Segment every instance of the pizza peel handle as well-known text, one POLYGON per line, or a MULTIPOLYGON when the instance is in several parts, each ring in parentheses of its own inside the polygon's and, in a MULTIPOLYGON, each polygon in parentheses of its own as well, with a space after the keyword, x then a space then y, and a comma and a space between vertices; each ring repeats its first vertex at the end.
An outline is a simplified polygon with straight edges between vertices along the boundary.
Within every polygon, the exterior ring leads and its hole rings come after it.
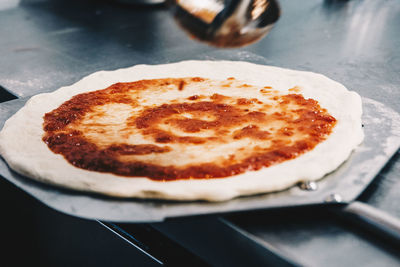
POLYGON ((400 244, 400 220, 372 206, 363 203, 358 201, 354 201, 349 204, 341 208, 340 212, 354 219, 360 220, 371 230, 380 234, 384 234, 384 237, 388 237, 392 240, 397 244, 400 244))

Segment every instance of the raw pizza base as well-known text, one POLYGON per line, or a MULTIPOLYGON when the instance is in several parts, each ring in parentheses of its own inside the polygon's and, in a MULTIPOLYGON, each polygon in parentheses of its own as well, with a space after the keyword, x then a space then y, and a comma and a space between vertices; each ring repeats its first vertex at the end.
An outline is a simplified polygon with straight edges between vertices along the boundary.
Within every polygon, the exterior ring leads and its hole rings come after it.
POLYGON ((25 176, 47 183, 78 190, 94 192, 120 197, 155 198, 161 199, 223 201, 239 196, 283 190, 301 181, 319 179, 336 168, 348 158, 351 152, 363 139, 363 132, 361 126, 361 98, 357 93, 349 91, 342 85, 322 75, 310 72, 298 71, 243 62, 221 61, 184 61, 176 63, 160 65, 137 65, 129 68, 112 71, 102 71, 91 74, 71 86, 63 87, 53 92, 34 96, 13 116, 6 122, 0 134, 0 153, 12 169, 25 176), (75 167, 66 161, 61 155, 53 153, 42 140, 43 131, 42 126, 44 114, 56 108, 76 94, 102 89, 118 82, 130 82, 143 79, 166 78, 180 78, 183 77, 201 77, 222 80, 232 77, 252 85, 270 86, 284 94, 289 94, 288 89, 298 86, 302 95, 306 98, 313 98, 338 121, 328 138, 310 151, 294 159, 256 171, 248 171, 242 174, 225 178, 180 180, 164 182, 155 181, 147 178, 128 178, 107 173, 89 171, 75 167))

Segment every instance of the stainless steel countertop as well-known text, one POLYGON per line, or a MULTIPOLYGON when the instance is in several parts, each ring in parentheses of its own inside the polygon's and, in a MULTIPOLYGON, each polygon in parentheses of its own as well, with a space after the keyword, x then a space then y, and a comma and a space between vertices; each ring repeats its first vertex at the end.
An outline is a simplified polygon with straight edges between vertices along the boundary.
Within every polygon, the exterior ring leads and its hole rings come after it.
MULTIPOLYGON (((188 59, 197 54, 212 55, 221 51, 191 40, 176 26, 168 11, 161 7, 149 7, 125 5, 110 1, 106 2, 53 0, 31 0, 22 2, 15 8, 0 12, 0 85, 20 97, 30 96, 42 92, 52 91, 61 86, 68 85, 93 72, 104 69, 109 70, 143 63, 152 64, 188 59)), ((320 0, 294 1, 281 1, 282 16, 269 35, 258 43, 245 48, 222 51, 228 59, 230 54, 247 56, 248 51, 259 56, 259 62, 290 68, 319 72, 342 83, 351 90, 357 91, 362 96, 377 100, 400 113, 400 2, 393 0, 342 0, 320 0)), ((312 266, 350 266, 355 264, 365 266, 395 266, 399 264, 399 254, 394 247, 371 236, 357 226, 350 225, 307 210, 295 211, 272 211, 262 216, 258 214, 248 215, 245 219, 237 217, 228 218, 244 229, 294 258, 300 263, 312 266)), ((400 177, 400 157, 398 152, 359 199, 400 218, 400 177)), ((250 60, 257 63, 257 56, 252 56, 250 60)))

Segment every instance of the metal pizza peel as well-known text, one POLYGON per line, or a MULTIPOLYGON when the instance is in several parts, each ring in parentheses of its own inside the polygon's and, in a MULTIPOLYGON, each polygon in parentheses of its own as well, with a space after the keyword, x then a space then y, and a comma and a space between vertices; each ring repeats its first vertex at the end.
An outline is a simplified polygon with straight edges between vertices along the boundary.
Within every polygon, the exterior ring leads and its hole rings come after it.
MULTIPOLYGON (((363 121, 365 136, 364 141, 340 167, 317 182, 305 182, 283 191, 233 199, 228 201, 220 202, 191 201, 187 202, 132 199, 127 198, 123 199, 103 196, 95 194, 74 191, 40 183, 20 175, 11 170, 3 159, 0 160, 0 173, 2 177, 51 208, 63 213, 83 218, 112 222, 127 222, 131 223, 146 222, 158 222, 171 218, 212 214, 224 214, 255 210, 313 205, 342 206, 341 211, 365 218, 369 221, 400 238, 400 222, 394 218, 365 204, 355 201, 385 165, 400 146, 400 115, 383 104, 368 98, 363 98, 363 121)), ((0 104, 0 127, 2 127, 5 121, 24 105, 27 99, 17 99, 0 104)))

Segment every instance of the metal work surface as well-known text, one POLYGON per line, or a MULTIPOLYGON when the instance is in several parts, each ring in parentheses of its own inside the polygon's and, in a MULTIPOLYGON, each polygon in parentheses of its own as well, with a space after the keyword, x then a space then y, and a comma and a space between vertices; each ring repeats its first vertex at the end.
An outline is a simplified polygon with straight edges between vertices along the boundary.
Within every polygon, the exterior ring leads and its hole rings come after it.
MULTIPOLYGON (((395 0, 352 0, 348 1, 332 0, 315 0, 301 1, 281 0, 282 16, 268 36, 254 45, 240 49, 221 51, 191 40, 177 27, 168 11, 161 7, 150 7, 126 5, 111 1, 22 0, 17 7, 0 12, 0 86, 20 97, 27 97, 42 92, 53 91, 61 86, 68 85, 93 72, 104 69, 109 70, 139 64, 155 64, 195 58, 221 58, 234 60, 239 58, 257 63, 318 72, 338 81, 363 96, 367 111, 368 106, 384 108, 374 100, 399 113, 400 109, 400 2, 395 0)), ((300 264, 311 266, 395 266, 399 264, 398 250, 393 246, 355 225, 335 219, 313 208, 268 210, 261 212, 232 215, 226 218, 270 248, 274 248, 300 264)), ((400 177, 400 157, 398 151, 359 199, 400 219, 400 177)), ((172 234, 182 229, 195 235, 198 222, 174 220, 157 226, 159 230, 174 238, 172 234)), ((190 242, 208 240, 200 237, 203 232, 199 230, 198 235, 186 240, 175 237, 176 242, 190 247, 190 242)), ((8 117, 9 111, 17 109, 17 105, 11 101, 1 105, 1 116, 8 117)), ((379 163, 371 161, 368 167, 378 170, 379 163)), ((41 186, 26 179, 19 180, 34 184, 33 189, 41 186)), ((382 130, 380 121, 375 121, 375 125, 382 130)), ((296 189, 301 195, 310 193, 296 189)), ((161 219, 165 214, 161 214, 153 219, 161 219)), ((369 131, 367 123, 364 130, 369 131)))

